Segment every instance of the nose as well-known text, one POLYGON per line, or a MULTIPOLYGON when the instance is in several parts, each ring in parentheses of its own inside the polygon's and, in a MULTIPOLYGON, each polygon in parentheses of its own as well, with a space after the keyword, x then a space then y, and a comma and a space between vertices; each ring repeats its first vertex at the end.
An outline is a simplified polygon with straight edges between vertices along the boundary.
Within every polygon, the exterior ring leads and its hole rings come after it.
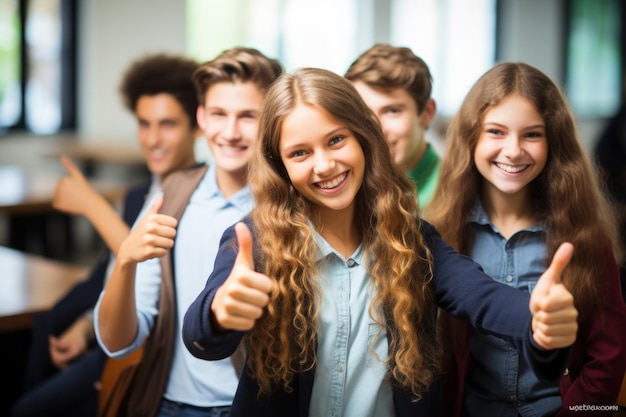
POLYGON ((505 139, 504 148, 504 152, 505 156, 511 159, 518 157, 522 152, 519 136, 512 134, 505 139))
POLYGON ((315 157, 315 163, 313 169, 315 174, 323 176, 332 173, 335 167, 335 161, 325 152, 319 152, 315 157))
POLYGON ((156 146, 160 143, 161 137, 158 127, 154 126, 150 126, 143 129, 142 128, 144 135, 144 140, 146 144, 150 147, 152 147, 156 146))
POLYGON ((236 140, 241 138, 241 133, 238 126, 237 118, 233 117, 229 117, 226 121, 224 127, 222 131, 222 135, 224 139, 229 140, 236 140))

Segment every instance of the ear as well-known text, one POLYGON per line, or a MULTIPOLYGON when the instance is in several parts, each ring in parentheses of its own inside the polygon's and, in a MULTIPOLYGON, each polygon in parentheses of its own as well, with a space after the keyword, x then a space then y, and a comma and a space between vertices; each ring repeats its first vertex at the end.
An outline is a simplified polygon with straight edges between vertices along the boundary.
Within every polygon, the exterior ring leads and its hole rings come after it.
POLYGON ((199 105, 197 108, 196 114, 196 118, 198 126, 203 130, 204 130, 206 125, 205 116, 205 109, 203 105, 199 105))
POLYGON ((435 101, 430 97, 425 104, 424 108, 420 116, 421 121, 423 126, 426 128, 430 125, 436 113, 436 105, 435 101))

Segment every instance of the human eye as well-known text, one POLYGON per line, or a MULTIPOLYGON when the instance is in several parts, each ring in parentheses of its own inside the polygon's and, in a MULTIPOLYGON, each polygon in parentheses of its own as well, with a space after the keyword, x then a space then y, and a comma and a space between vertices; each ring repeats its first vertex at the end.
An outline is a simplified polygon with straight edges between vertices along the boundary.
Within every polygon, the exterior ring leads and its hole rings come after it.
POLYGON ((225 115, 225 113, 223 111, 215 109, 215 110, 210 111, 209 114, 210 117, 215 118, 224 117, 225 115))
POLYGON ((291 152, 290 152, 288 156, 291 159, 301 159, 307 155, 307 152, 303 150, 295 150, 291 152))
POLYGON ((540 139, 544 137, 544 133, 540 131, 532 131, 528 133, 527 134, 526 136, 531 139, 540 139))
POLYGON ((251 119, 257 119, 258 115, 258 114, 253 112, 250 112, 242 114, 242 118, 251 119))
POLYGON ((345 136, 341 135, 337 135, 339 136, 334 136, 330 139, 329 144, 332 146, 337 144, 341 142, 345 139, 345 136))
POLYGON ((497 136, 497 137, 505 135, 501 129, 491 127, 486 129, 486 133, 492 136, 497 136))
POLYGON ((403 110, 399 107, 389 107, 383 112, 386 114, 393 116, 400 114, 402 111, 403 110))

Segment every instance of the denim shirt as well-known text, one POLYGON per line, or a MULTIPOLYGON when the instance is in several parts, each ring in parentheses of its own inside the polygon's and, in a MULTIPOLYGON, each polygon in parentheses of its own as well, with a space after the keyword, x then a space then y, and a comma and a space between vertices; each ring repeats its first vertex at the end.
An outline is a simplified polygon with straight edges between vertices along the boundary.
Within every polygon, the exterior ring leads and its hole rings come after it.
MULTIPOLYGON (((547 384, 539 380, 512 345, 503 339, 473 330, 470 341, 471 363, 465 382, 464 415, 471 416, 542 416, 554 414, 560 408, 561 400, 557 383, 547 384)), ((544 225, 538 225, 520 230, 508 239, 504 238, 489 219, 478 199, 468 219, 474 234, 474 241, 471 257, 482 266, 485 272, 494 280, 526 292, 531 293, 537 281, 546 268, 544 261, 546 246, 544 225)))
POLYGON ((361 245, 350 258, 346 259, 329 245, 318 233, 314 231, 314 238, 319 248, 317 265, 322 295, 322 301, 318 323, 318 358, 313 387, 309 413, 310 417, 335 417, 348 416, 371 417, 391 417, 395 415, 391 385, 384 380, 388 368, 383 362, 388 356, 387 332, 384 328, 379 335, 379 328, 369 315, 369 308, 374 291, 364 264, 365 263, 361 245))

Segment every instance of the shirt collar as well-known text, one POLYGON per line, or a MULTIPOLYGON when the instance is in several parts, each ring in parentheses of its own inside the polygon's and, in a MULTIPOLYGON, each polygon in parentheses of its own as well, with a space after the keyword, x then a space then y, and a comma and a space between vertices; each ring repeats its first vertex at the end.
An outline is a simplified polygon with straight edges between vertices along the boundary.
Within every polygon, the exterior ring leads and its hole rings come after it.
POLYGON ((239 190, 228 199, 224 197, 217 183, 216 170, 215 163, 208 166, 208 170, 205 176, 207 180, 206 187, 206 192, 209 197, 212 198, 218 197, 224 199, 224 205, 231 205, 240 210, 246 212, 250 211, 252 208, 252 196, 251 191, 248 185, 239 190))
MULTIPOLYGON (((321 260, 331 255, 335 255, 339 259, 343 261, 347 260, 331 246, 316 230, 311 222, 307 221, 312 232, 314 241, 317 245, 318 249, 316 257, 316 262, 321 260)), ((362 242, 354 252, 349 258, 355 260, 359 265, 363 265, 363 257, 362 242)))
POLYGON ((407 175, 415 182, 418 187, 422 185, 432 176, 432 172, 438 169, 439 161, 440 161, 438 156, 432 147, 428 142, 426 145, 427 146, 425 154, 415 167, 407 175))
MULTIPOLYGON (((468 223, 475 223, 481 225, 489 225, 493 230, 497 230, 497 229, 490 220, 482 204, 481 200, 477 197, 475 200, 473 208, 472 208, 468 217, 468 223)), ((522 229, 528 231, 534 232, 541 231, 546 231, 546 227, 544 223, 539 223, 539 224, 529 227, 522 229)))

